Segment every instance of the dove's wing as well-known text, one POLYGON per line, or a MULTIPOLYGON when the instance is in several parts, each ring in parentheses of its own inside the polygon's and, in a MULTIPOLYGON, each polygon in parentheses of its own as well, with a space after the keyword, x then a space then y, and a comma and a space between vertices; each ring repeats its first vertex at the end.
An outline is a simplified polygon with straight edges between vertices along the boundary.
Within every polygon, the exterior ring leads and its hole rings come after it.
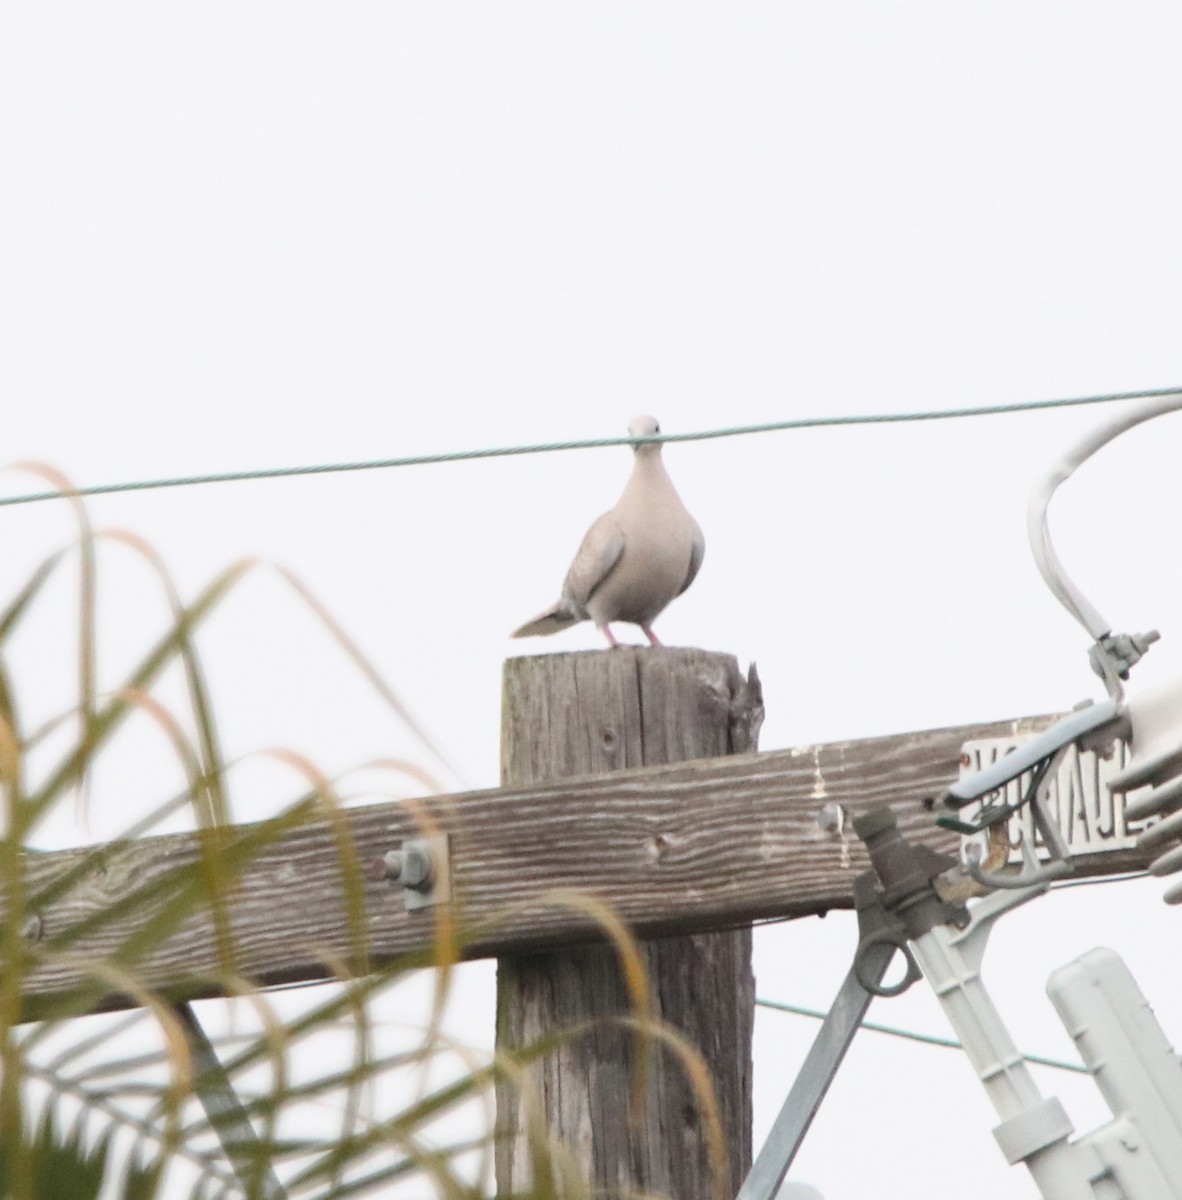
POLYGON ((625 536, 614 510, 599 517, 586 533, 564 581, 563 598, 575 612, 585 617, 587 601, 617 565, 624 552, 625 536))
POLYGON ((700 529, 695 522, 694 536, 692 541, 690 561, 687 573, 678 595, 687 590, 694 580, 700 568, 704 555, 704 538, 700 529))

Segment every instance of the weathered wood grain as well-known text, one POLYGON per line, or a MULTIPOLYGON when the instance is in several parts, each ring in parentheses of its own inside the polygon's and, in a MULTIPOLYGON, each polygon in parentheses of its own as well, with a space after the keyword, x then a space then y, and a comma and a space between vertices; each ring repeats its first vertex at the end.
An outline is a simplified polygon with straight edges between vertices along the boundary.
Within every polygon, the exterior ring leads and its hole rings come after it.
MULTIPOLYGON (((814 816, 825 801, 841 802, 851 814, 884 802, 895 809, 904 832, 938 848, 954 848, 957 839, 935 827, 922 803, 956 776, 963 741, 1037 729, 1046 719, 1032 719, 881 737, 564 780, 557 783, 458 794, 349 810, 348 821, 360 858, 367 864, 419 829, 419 810, 450 833, 455 912, 471 938, 464 951, 470 957, 517 953, 593 938, 596 930, 583 912, 535 900, 550 889, 576 889, 605 900, 642 935, 729 927, 761 919, 793 917, 849 906, 852 878, 867 862, 854 840, 844 863, 839 838, 820 831, 814 816)), ((242 875, 231 905, 239 971, 260 985, 329 977, 325 951, 341 956, 349 947, 337 847, 327 822, 314 821, 264 850, 242 875)), ((98 854, 68 896, 36 910, 29 924, 32 949, 119 901, 131 889, 151 885, 198 858, 197 838, 188 834, 153 838, 98 854)), ((156 986, 175 985, 196 995, 216 990, 217 951, 209 917, 199 915, 141 961, 141 973, 156 986)), ((365 883, 367 933, 375 956, 387 959, 431 944, 433 910, 407 911, 395 886, 372 878, 365 883)), ((83 976, 77 964, 50 959, 28 980, 28 1005, 76 990, 83 976)), ((102 957, 118 947, 136 924, 122 919, 93 931, 71 949, 80 958, 102 957)), ((88 853, 79 850, 29 856, 29 888, 34 894, 88 853)), ((1146 858, 1132 852, 1080 861, 1078 874, 1118 873, 1146 865, 1146 858)))
MULTIPOLYGON (((640 950, 656 1013, 699 1053, 714 1087, 727 1163, 711 1165, 704 1110, 682 1061, 660 1052, 651 1065, 643 1115, 630 1114, 626 1101, 639 1070, 637 1037, 616 1025, 598 1024, 586 1035, 555 1050, 528 1071, 525 1086, 536 1091, 548 1130, 561 1142, 597 1195, 610 1197, 641 1194, 695 1200, 734 1194, 751 1164, 753 985, 750 926, 733 930, 689 933, 645 942, 640 950)), ((752 750, 763 710, 757 675, 744 679, 733 656, 696 650, 661 648, 512 659, 505 664, 502 783, 508 785, 752 750)), ((497 1048, 510 1053, 558 1031, 633 1012, 614 949, 586 946, 498 959, 497 1048)), ((497 1192, 516 1195, 534 1184, 524 1093, 511 1079, 498 1080, 497 1192)), ((664 833, 640 838, 640 848, 659 863, 664 833)))

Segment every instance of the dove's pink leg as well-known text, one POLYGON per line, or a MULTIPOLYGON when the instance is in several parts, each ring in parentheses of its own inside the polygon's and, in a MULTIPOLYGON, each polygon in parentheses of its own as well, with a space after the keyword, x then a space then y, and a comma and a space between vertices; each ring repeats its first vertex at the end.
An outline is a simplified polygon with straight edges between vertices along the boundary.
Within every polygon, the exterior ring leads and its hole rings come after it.
POLYGON ((661 646, 662 644, 650 627, 641 624, 640 628, 647 638, 651 645, 656 646, 661 646))
POLYGON ((609 643, 612 649, 618 648, 619 644, 608 624, 604 624, 601 628, 609 643))

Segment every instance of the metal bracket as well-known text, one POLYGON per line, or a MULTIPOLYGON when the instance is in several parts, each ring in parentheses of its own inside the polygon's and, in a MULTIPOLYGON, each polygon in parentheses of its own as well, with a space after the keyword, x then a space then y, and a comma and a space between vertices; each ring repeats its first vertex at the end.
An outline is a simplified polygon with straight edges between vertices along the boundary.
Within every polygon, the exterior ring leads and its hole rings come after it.
POLYGON ((397 850, 388 851, 383 857, 384 877, 402 887, 406 910, 415 910, 451 901, 451 877, 448 833, 439 833, 424 838, 408 839, 402 842, 397 850))
POLYGON ((882 903, 882 898, 875 885, 875 873, 869 870, 855 878, 853 891, 859 931, 859 942, 855 952, 852 972, 863 989, 871 995, 889 997, 901 994, 923 977, 909 947, 906 928, 898 917, 887 912, 882 903), (905 961, 905 975, 898 983, 888 985, 883 983, 887 965, 897 950, 905 961), (885 961, 881 956, 884 948, 890 951, 885 961))
MULTIPOLYGON (((864 947, 864 940, 859 946, 856 964, 847 974, 766 1139, 738 1193, 736 1200, 774 1200, 783 1182, 875 994, 885 994, 881 985, 897 947, 877 940, 864 947)), ((854 890, 858 911, 859 929, 863 939, 881 926, 878 922, 886 919, 874 889, 873 874, 868 872, 855 880, 854 890)), ((913 961, 907 949, 909 968, 913 961)))

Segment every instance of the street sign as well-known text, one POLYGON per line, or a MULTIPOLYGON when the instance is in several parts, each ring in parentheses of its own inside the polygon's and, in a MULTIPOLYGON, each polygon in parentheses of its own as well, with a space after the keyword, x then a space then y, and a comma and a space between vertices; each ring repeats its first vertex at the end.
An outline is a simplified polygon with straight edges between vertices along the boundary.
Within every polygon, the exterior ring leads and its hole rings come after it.
MULTIPOLYGON (((1141 791, 1115 796, 1107 788, 1107 781, 1126 765, 1128 754, 1128 743, 1119 739, 1108 759, 1070 745, 1055 776, 1047 782, 1046 806, 1073 854, 1093 854, 1127 850, 1135 846, 1138 835, 1152 820, 1130 821, 1125 816, 1126 804, 1140 795, 1141 791)), ((1027 738, 1015 737, 972 740, 962 744, 961 776, 981 770, 1016 750, 1027 738)), ((1027 838, 1041 860, 1051 857, 1036 829, 1029 805, 1010 816, 1005 826, 1008 844, 1008 864, 1021 864, 1020 836, 1027 838)), ((985 808, 1018 803, 1033 782, 1028 771, 962 813, 966 820, 977 821, 985 808)), ((985 855, 999 844, 984 833, 964 838, 964 845, 979 845, 985 855)))

